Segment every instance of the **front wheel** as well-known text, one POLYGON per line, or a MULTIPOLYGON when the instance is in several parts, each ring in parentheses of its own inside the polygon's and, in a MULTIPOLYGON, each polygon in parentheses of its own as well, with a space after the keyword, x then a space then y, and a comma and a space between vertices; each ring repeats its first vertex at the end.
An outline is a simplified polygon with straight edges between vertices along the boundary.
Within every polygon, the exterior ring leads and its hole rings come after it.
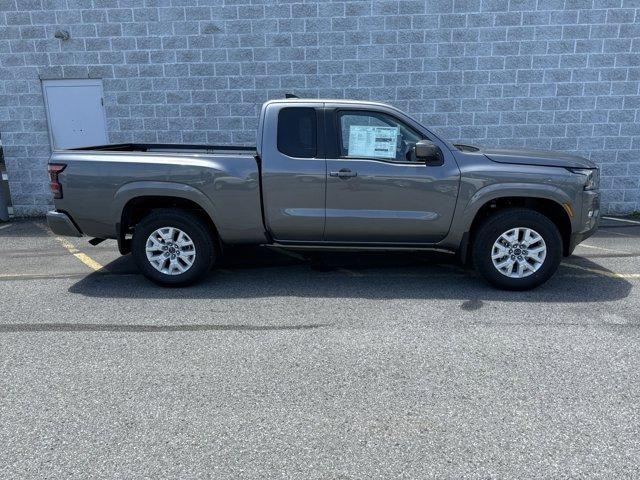
POLYGON ((189 212, 175 209, 163 209, 151 213, 136 225, 132 242, 132 253, 138 267, 145 276, 157 284, 164 286, 183 286, 193 283, 205 276, 213 264, 215 257, 215 249, 211 233, 205 223, 197 216, 189 212))
POLYGON ((532 210, 516 208, 505 210, 487 218, 480 226, 475 236, 472 253, 475 268, 484 279, 498 288, 510 290, 526 290, 534 288, 547 281, 556 271, 561 261, 563 244, 559 230, 553 222, 541 213, 532 210))

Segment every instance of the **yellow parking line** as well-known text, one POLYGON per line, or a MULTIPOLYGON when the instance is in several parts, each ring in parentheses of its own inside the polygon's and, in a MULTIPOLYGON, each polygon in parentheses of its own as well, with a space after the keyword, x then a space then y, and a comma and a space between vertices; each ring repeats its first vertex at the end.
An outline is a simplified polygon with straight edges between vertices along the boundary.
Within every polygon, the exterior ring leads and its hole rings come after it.
POLYGON ((640 278, 640 274, 636 273, 619 273, 603 270, 585 267, 567 263, 564 263, 561 265, 571 268, 593 273, 611 278, 634 279, 640 278))
POLYGON ((69 241, 61 237, 55 237, 62 245, 62 246, 79 260, 94 271, 97 271, 103 268, 103 265, 94 260, 90 257, 79 250, 69 241))
POLYGON ((583 243, 578 245, 578 247, 581 247, 591 249, 595 249, 609 252, 622 254, 631 253, 631 252, 624 251, 611 249, 597 246, 589 245, 583 243))
MULTIPOLYGON (((79 250, 69 241, 62 237, 56 236, 56 239, 62 246, 79 260, 94 271, 97 271, 105 267, 101 264, 79 250)), ((33 222, 36 226, 47 233, 51 233, 49 229, 43 224, 33 222)))

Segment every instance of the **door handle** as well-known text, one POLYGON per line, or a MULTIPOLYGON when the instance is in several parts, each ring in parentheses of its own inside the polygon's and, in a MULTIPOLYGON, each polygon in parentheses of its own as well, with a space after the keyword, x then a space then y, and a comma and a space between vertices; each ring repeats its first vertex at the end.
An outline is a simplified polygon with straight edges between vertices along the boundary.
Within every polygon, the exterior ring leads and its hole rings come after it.
POLYGON ((332 177, 346 178, 355 177, 357 176, 357 172, 354 172, 349 169, 342 169, 338 171, 333 171, 328 174, 332 177))

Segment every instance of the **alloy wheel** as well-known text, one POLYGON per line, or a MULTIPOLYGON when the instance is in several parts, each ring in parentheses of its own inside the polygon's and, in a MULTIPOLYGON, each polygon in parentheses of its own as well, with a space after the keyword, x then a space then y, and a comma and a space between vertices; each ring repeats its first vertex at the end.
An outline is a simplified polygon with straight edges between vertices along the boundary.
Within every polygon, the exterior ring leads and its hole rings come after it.
POLYGON ((146 255, 149 262, 154 268, 164 274, 171 275, 179 275, 184 273, 192 267, 196 257, 196 251, 195 246, 192 240, 186 233, 179 229, 174 227, 163 227, 156 230, 150 234, 146 242, 146 255))
POLYGON ((491 256, 494 267, 502 274, 511 278, 524 278, 530 276, 540 269, 545 260, 547 252, 547 248, 544 240, 540 234, 532 229, 524 227, 515 227, 501 234, 495 242, 492 248, 491 256))

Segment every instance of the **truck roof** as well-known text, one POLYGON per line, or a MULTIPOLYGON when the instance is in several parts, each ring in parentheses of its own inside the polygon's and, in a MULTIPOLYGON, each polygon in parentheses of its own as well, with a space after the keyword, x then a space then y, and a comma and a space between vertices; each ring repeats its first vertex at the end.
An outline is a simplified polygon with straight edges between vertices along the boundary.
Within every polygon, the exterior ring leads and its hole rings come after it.
POLYGON ((324 98, 326 99, 318 98, 284 98, 282 99, 273 99, 265 102, 265 105, 276 103, 308 103, 312 102, 317 103, 335 103, 357 105, 370 105, 387 107, 396 110, 396 108, 391 105, 381 102, 362 100, 336 99, 324 98))

